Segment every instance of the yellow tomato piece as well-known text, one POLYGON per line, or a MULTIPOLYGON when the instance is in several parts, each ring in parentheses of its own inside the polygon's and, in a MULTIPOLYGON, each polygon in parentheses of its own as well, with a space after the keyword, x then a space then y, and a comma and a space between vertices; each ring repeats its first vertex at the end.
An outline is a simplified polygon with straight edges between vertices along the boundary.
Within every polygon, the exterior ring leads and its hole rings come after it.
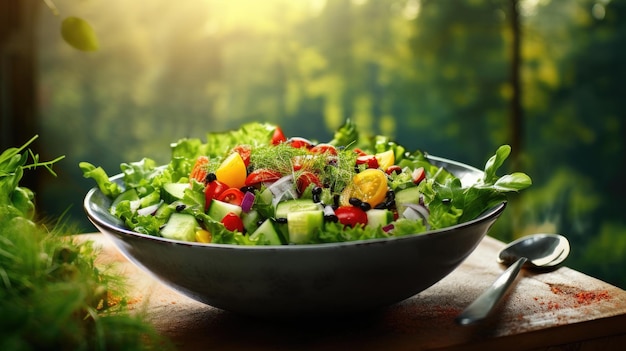
POLYGON ((375 156, 378 162, 379 166, 379 168, 385 171, 391 166, 394 165, 395 161, 395 155, 393 151, 389 150, 384 152, 376 154, 375 156))
POLYGON ((197 230, 195 233, 195 237, 197 242, 206 243, 210 243, 212 239, 212 236, 210 232, 206 230, 202 229, 201 230, 197 230))
POLYGON ((387 177, 383 170, 370 168, 362 171, 354 176, 351 184, 347 186, 343 192, 342 192, 340 201, 341 205, 348 206, 350 198, 357 198, 363 202, 366 202, 373 207, 384 201, 388 190, 387 177))
POLYGON ((247 170, 243 160, 239 153, 234 152, 225 158, 215 172, 216 179, 232 188, 242 188, 245 184, 247 174, 247 170))

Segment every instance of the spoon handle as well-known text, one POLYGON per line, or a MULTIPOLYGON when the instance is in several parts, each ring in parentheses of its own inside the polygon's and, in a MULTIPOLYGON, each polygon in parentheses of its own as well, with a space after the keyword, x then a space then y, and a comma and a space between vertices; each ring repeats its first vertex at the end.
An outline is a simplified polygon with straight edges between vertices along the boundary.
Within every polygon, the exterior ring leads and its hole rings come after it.
POLYGON ((524 263, 527 261, 527 258, 522 257, 513 264, 499 276, 490 287, 486 290, 460 314, 456 318, 456 323, 463 325, 469 325, 482 320, 487 317, 505 294, 517 276, 524 263))

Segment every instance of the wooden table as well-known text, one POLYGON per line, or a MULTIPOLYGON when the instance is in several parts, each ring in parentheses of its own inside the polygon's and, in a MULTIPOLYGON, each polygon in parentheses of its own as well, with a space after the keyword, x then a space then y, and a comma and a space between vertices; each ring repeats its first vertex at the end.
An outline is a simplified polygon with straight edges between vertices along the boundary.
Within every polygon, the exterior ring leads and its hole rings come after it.
POLYGON ((626 291, 566 267, 562 267, 553 272, 535 274, 523 271, 509 295, 490 319, 481 324, 470 326, 458 326, 454 321, 455 316, 488 286, 504 269, 495 262, 496 253, 504 244, 487 236, 472 255, 456 270, 437 284, 405 301, 375 313, 347 318, 323 319, 294 319, 286 321, 263 320, 237 315, 202 304, 183 296, 164 286, 126 260, 103 234, 85 234, 80 238, 91 240, 102 249, 98 259, 99 264, 116 262, 116 268, 130 279, 131 289, 130 306, 146 313, 159 332, 168 337, 182 350, 424 350, 428 349, 469 350, 504 349, 509 350, 602 350, 623 349, 626 344, 626 291))

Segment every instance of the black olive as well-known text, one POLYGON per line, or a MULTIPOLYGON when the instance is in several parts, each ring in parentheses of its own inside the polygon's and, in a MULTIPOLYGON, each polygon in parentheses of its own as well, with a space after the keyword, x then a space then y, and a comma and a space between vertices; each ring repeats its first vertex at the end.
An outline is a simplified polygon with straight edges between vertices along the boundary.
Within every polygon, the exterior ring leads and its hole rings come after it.
POLYGON ((353 197, 349 199, 349 202, 352 206, 359 207, 361 206, 362 202, 359 198, 353 197))
POLYGON ((338 222, 338 217, 335 215, 325 215, 324 218, 325 221, 332 222, 338 222))
POLYGON ((212 182, 218 179, 215 174, 216 173, 208 173, 205 178, 205 183, 207 184, 212 182))
POLYGON ((371 209, 371 205, 367 202, 361 202, 359 206, 358 207, 364 211, 367 211, 371 209))

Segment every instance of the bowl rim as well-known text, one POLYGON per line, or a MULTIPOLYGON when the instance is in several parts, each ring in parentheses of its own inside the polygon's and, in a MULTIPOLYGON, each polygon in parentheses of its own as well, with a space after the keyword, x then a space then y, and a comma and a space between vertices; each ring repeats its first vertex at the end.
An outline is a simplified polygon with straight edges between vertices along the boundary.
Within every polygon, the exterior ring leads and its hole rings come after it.
MULTIPOLYGON (((88 218, 98 229, 105 228, 109 231, 121 234, 163 243, 195 247, 202 247, 220 249, 239 250, 268 250, 273 251, 292 250, 315 249, 339 247, 366 246, 413 239, 416 240, 420 237, 426 238, 444 233, 490 220, 503 212, 507 204, 505 200, 493 206, 475 218, 471 220, 451 226, 434 230, 430 230, 423 232, 385 238, 378 238, 339 242, 296 245, 261 245, 257 246, 224 244, 191 242, 166 238, 148 234, 143 234, 118 225, 105 220, 92 208, 92 199, 100 190, 96 185, 87 192, 83 202, 83 206, 88 218)), ((484 173, 476 168, 463 163, 436 156, 426 155, 429 160, 450 164, 476 172, 484 173)), ((117 180, 124 176, 122 172, 109 178, 112 180, 117 180)))

